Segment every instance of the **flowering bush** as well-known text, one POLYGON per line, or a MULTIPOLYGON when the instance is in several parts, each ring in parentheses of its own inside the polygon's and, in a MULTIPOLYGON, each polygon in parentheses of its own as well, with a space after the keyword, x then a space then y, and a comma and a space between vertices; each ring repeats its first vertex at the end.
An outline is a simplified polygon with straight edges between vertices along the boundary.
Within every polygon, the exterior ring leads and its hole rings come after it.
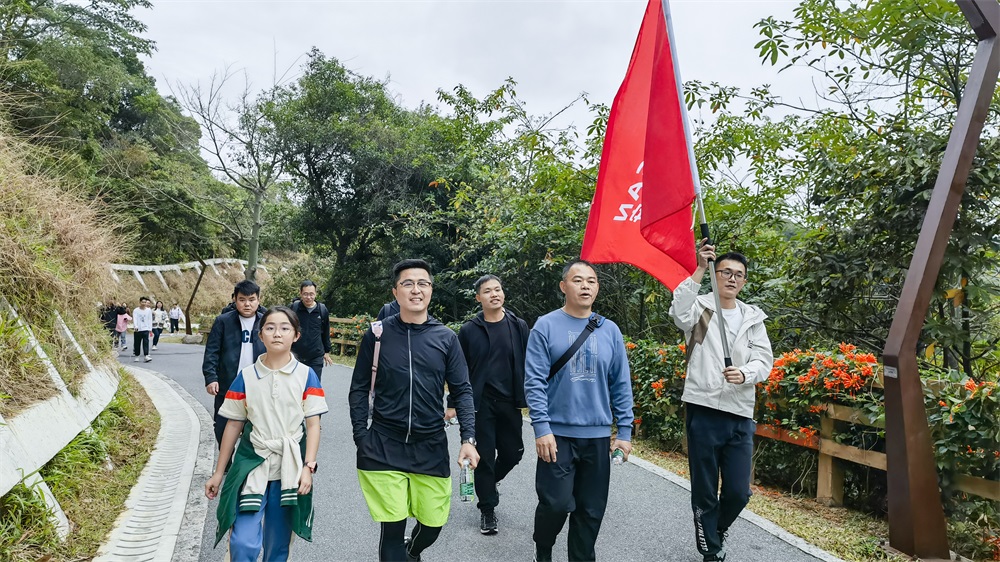
POLYGON ((628 351, 633 384, 634 408, 636 431, 640 436, 657 440, 670 448, 674 448, 682 442, 684 433, 684 416, 681 398, 685 373, 684 344, 662 345, 656 342, 642 340, 637 342, 629 341, 625 344, 628 351))

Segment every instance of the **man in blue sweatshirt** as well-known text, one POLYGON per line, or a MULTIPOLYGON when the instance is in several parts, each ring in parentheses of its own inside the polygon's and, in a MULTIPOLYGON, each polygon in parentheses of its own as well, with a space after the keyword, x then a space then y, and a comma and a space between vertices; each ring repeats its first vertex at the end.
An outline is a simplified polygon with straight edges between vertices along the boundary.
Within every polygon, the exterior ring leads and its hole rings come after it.
POLYGON ((525 364, 525 396, 535 434, 538 459, 536 470, 536 492, 539 499, 534 521, 535 561, 551 561, 554 543, 569 514, 571 518, 568 540, 568 558, 571 562, 596 560, 595 544, 607 504, 612 450, 621 450, 626 461, 631 450, 633 403, 630 372, 622 334, 616 324, 593 313, 592 308, 599 287, 596 269, 585 260, 573 260, 564 267, 560 286, 566 300, 563 307, 539 318, 529 335, 525 364), (583 333, 589 334, 568 361, 561 360, 583 333), (617 437, 611 442, 611 423, 618 425, 617 437), (563 363, 551 376, 549 371, 563 363))

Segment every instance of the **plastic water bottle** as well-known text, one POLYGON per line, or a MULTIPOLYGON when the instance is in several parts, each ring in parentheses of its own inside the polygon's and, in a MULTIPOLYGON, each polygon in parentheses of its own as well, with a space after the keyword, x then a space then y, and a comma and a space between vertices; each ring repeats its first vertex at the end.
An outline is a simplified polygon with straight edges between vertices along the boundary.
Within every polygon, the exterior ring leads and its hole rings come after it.
POLYGON ((624 461, 624 452, 620 449, 615 449, 611 455, 612 459, 612 465, 622 465, 624 461))
POLYGON ((473 501, 475 495, 474 478, 474 472, 470 465, 470 461, 467 459, 463 461, 460 473, 460 488, 459 486, 460 500, 463 502, 469 502, 473 501))

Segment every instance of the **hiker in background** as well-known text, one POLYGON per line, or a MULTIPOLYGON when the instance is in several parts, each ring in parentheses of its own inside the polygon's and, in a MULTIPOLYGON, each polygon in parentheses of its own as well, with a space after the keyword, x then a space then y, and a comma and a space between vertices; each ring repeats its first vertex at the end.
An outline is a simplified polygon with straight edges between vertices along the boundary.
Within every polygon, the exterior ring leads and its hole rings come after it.
POLYGON ((162 301, 156 301, 155 305, 152 311, 153 339, 151 349, 156 351, 159 339, 162 332, 165 328, 169 320, 167 312, 164 308, 162 301))
POLYGON ((117 345, 121 351, 127 350, 127 343, 126 336, 129 323, 132 319, 132 316, 128 312, 128 303, 122 302, 116 309, 116 324, 115 331, 117 338, 117 345))
POLYGON ((178 303, 174 303, 172 307, 168 313, 170 324, 170 334, 176 333, 179 329, 179 324, 181 318, 185 317, 178 303))
POLYGON ((149 363, 152 359, 150 352, 150 338, 153 328, 153 318, 152 311, 150 307, 150 300, 147 296, 142 296, 139 302, 139 306, 133 312, 132 316, 134 324, 133 329, 133 355, 135 363, 140 360, 140 350, 144 356, 144 361, 149 363))
POLYGON ((259 305, 260 287, 252 281, 244 280, 235 285, 232 297, 235 304, 233 309, 216 317, 206 342, 202 367, 207 393, 214 396, 215 432, 217 442, 221 443, 227 420, 219 415, 219 410, 224 401, 226 393, 238 373, 245 367, 253 364, 266 349, 259 337, 259 322, 264 312, 259 305))
POLYGON ((117 320, 116 304, 112 301, 107 301, 102 307, 100 313, 100 320, 111 337, 112 347, 113 349, 117 347, 118 340, 118 336, 116 332, 117 320))
POLYGON ((292 302, 289 307, 296 313, 301 331, 301 337, 292 345, 292 351, 299 360, 314 370, 321 379, 324 365, 332 365, 330 334, 330 319, 327 307, 322 303, 316 302, 317 292, 317 286, 313 281, 305 280, 300 285, 299 299, 292 302))

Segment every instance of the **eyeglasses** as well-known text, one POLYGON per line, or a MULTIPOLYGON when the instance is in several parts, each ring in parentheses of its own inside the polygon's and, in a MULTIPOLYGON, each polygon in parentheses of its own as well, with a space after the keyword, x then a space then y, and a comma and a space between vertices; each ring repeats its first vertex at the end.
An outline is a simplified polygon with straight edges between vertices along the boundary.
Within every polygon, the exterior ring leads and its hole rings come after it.
POLYGON ((729 269, 724 269, 722 270, 717 270, 716 273, 720 274, 725 279, 734 279, 739 282, 746 279, 746 275, 742 272, 737 271, 735 272, 729 269))
POLYGON ((294 328, 289 325, 276 326, 272 324, 266 324, 262 329, 263 332, 267 334, 273 334, 276 332, 283 334, 288 334, 293 332, 294 328))
POLYGON ((431 281, 424 280, 420 280, 416 282, 409 280, 405 280, 397 284, 401 287, 405 289, 411 289, 415 286, 422 290, 430 288, 434 285, 431 281))

